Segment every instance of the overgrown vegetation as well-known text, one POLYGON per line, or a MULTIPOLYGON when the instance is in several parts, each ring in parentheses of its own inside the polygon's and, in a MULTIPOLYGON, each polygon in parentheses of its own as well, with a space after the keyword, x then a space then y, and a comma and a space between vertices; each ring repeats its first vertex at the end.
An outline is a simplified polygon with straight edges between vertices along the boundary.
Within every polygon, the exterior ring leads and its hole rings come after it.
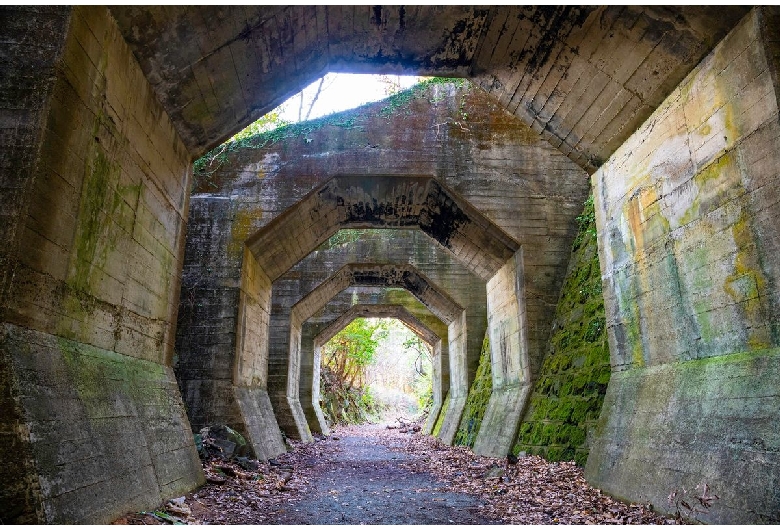
POLYGON ((357 318, 327 343, 322 350, 321 383, 322 409, 332 424, 355 424, 378 421, 384 416, 415 416, 432 405, 432 349, 428 344, 395 319, 369 319, 357 318))
POLYGON ((489 401, 492 390, 492 372, 489 337, 488 333, 486 332, 481 351, 478 368, 474 382, 470 388, 459 428, 454 440, 454 445, 465 445, 469 447, 473 447, 489 401))
POLYGON ((563 284, 547 352, 539 377, 534 386, 529 408, 522 421, 514 451, 540 455, 552 461, 574 461, 579 465, 584 465, 588 455, 587 434, 598 419, 611 373, 599 260, 597 251, 594 206, 591 196, 584 204, 583 213, 577 217, 578 231, 573 247, 569 270, 563 284))
POLYGON ((595 212, 593 195, 590 195, 585 202, 582 214, 576 217, 576 221, 578 226, 578 232, 573 245, 573 251, 577 251, 586 239, 594 239, 596 235, 595 212))
POLYGON ((417 335, 412 335, 402 344, 407 351, 413 352, 416 356, 413 365, 415 376, 412 381, 412 391, 417 401, 417 406, 419 411, 425 414, 429 411, 433 404, 433 373, 432 369, 433 353, 430 346, 417 335))
POLYGON ((370 387, 365 384, 367 366, 373 361, 379 341, 387 336, 387 330, 381 321, 373 323, 366 319, 360 318, 354 320, 326 343, 322 348, 321 389, 323 400, 323 411, 332 424, 359 424, 376 418, 380 411, 378 404, 372 395, 370 387))

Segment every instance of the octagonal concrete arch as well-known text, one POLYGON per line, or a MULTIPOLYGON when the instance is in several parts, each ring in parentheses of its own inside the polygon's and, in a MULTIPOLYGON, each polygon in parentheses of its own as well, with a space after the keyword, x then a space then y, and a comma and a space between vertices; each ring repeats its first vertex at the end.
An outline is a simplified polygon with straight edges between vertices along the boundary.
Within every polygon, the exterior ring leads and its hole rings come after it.
MULTIPOLYGON (((330 339, 357 318, 391 318, 399 320, 422 340, 431 347, 433 355, 433 403, 424 430, 426 434, 430 433, 434 422, 438 416, 443 400, 443 388, 447 388, 449 381, 449 365, 446 328, 443 337, 426 325, 401 305, 390 304, 386 305, 368 304, 360 304, 354 306, 334 320, 313 338, 310 351, 313 356, 311 382, 306 380, 301 373, 301 404, 309 421, 310 429, 326 434, 329 434, 329 427, 320 406, 320 385, 321 349, 330 339), (307 387, 310 392, 308 396, 303 396, 307 387)), ((301 349, 302 353, 308 349, 302 344, 301 349)))
MULTIPOLYGON (((334 297, 319 312, 303 323, 301 338, 301 371, 300 388, 301 402, 313 433, 317 431, 316 414, 312 415, 312 411, 307 410, 307 403, 314 401, 310 398, 314 382, 310 379, 315 369, 315 338, 355 306, 394 306, 401 307, 443 340, 441 356, 434 360, 434 368, 442 375, 435 378, 434 397, 437 403, 442 402, 449 389, 450 383, 449 373, 448 326, 436 316, 408 290, 397 288, 350 287, 334 297)), ((484 336, 480 331, 474 332, 471 327, 473 322, 472 313, 476 308, 466 305, 468 333, 467 342, 475 335, 484 336)), ((470 362, 470 353, 466 357, 470 362)))
MULTIPOLYGON (((352 263, 392 263, 403 261, 415 267, 443 290, 467 311, 467 326, 469 330, 467 345, 467 361, 469 382, 473 380, 479 359, 479 354, 487 326, 487 312, 486 283, 471 272, 450 252, 436 244, 431 244, 430 237, 418 230, 351 229, 340 231, 274 282, 272 288, 272 307, 269 330, 268 388, 271 393, 280 389, 283 396, 286 385, 285 371, 289 354, 289 321, 291 308, 312 289, 345 265, 352 263)), ((356 304, 402 304, 409 308, 433 329, 438 329, 430 321, 436 318, 416 299, 404 289, 371 289, 364 287, 352 287, 329 301, 304 327, 303 341, 310 340, 321 327, 356 304)))
MULTIPOLYGON (((489 454, 504 454, 509 450, 521 409, 525 401, 531 380, 528 357, 522 254, 519 244, 466 201, 431 177, 385 176, 337 176, 309 194, 246 240, 245 269, 250 272, 254 268, 265 285, 259 309, 270 307, 270 283, 341 228, 418 228, 451 252, 479 277, 488 281, 489 319, 494 376, 494 392, 487 410, 484 437, 478 436, 475 448, 489 454), (491 441, 488 445, 480 444, 480 438, 491 441)), ((289 371, 285 398, 271 396, 279 425, 290 433, 293 426, 302 440, 312 439, 295 396, 297 389, 290 388, 289 371)), ((453 370, 452 389, 448 413, 441 436, 445 442, 451 443, 467 396, 469 382, 467 371, 453 370)), ((246 375, 241 369, 244 360, 249 359, 250 373, 257 372, 257 358, 267 359, 268 337, 260 335, 261 352, 244 352, 246 328, 240 320, 238 337, 243 337, 238 348, 236 378, 237 384, 246 384, 246 375)), ((299 356, 291 334, 289 367, 294 374, 299 367, 293 364, 299 356)), ((239 313, 246 315, 244 301, 251 298, 242 295, 239 313)))
MULTIPOLYGON (((465 343, 466 339, 465 310, 451 298, 412 266, 404 264, 352 264, 344 266, 293 306, 290 321, 290 351, 287 374, 286 396, 271 396, 279 426, 289 433, 297 433, 298 438, 305 441, 313 440, 300 400, 301 335, 303 323, 337 294, 350 286, 357 285, 376 287, 399 287, 407 290, 425 305, 431 312, 448 325, 448 349, 450 357, 450 392, 455 395, 462 395, 464 403, 468 388, 465 371, 465 343)), ((445 419, 446 429, 442 429, 442 440, 450 444, 460 421, 461 408, 450 407, 445 419)))
POLYGON ((273 281, 341 228, 388 228, 395 229, 418 228, 440 244, 451 251, 478 276, 486 280, 492 277, 519 248, 519 244, 473 206, 431 176, 358 176, 335 176, 278 216, 245 242, 267 276, 273 281))

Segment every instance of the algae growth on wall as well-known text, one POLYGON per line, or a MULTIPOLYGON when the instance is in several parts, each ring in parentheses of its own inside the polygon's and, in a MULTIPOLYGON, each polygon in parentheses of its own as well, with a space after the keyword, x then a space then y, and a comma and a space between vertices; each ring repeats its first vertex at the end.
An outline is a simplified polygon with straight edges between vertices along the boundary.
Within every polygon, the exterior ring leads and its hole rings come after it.
POLYGON ((592 198, 586 202, 582 215, 578 217, 579 231, 574 242, 569 267, 556 310, 547 351, 539 377, 534 386, 528 409, 524 415, 513 451, 540 455, 552 461, 574 461, 583 466, 588 456, 587 432, 595 423, 599 416, 610 375, 610 358, 605 326, 604 304, 597 247, 593 203, 592 198))

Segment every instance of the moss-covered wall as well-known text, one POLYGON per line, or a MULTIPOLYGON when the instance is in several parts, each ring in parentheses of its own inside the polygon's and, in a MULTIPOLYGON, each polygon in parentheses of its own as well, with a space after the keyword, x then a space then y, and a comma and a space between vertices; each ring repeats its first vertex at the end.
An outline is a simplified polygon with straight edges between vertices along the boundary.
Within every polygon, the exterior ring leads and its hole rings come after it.
POLYGON ((442 406, 437 420, 435 424, 432 432, 432 436, 437 437, 440 435, 446 414, 449 408, 450 400, 450 395, 448 394, 442 406))
POLYGON ((486 332, 482 348, 475 380, 470 389, 459 428, 454 440, 454 445, 464 445, 473 447, 491 395, 492 387, 492 376, 489 338, 486 332))
POLYGON ((599 416, 610 375, 610 358, 605 326, 604 304, 596 240, 593 202, 590 198, 586 203, 582 215, 578 217, 579 231, 574 243, 568 272, 561 291, 546 355, 527 410, 521 423, 517 440, 513 449, 515 453, 522 451, 543 456, 553 461, 574 461, 583 466, 588 456, 587 433, 599 416))

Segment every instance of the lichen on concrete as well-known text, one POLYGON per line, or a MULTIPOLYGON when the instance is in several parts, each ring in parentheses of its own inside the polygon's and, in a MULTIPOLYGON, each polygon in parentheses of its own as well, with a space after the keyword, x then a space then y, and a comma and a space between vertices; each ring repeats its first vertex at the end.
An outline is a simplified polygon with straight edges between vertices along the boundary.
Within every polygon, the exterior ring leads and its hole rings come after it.
POLYGON ((439 415, 432 432, 432 436, 437 437, 440 435, 446 414, 449 408, 450 400, 450 396, 448 394, 441 408, 439 415))

